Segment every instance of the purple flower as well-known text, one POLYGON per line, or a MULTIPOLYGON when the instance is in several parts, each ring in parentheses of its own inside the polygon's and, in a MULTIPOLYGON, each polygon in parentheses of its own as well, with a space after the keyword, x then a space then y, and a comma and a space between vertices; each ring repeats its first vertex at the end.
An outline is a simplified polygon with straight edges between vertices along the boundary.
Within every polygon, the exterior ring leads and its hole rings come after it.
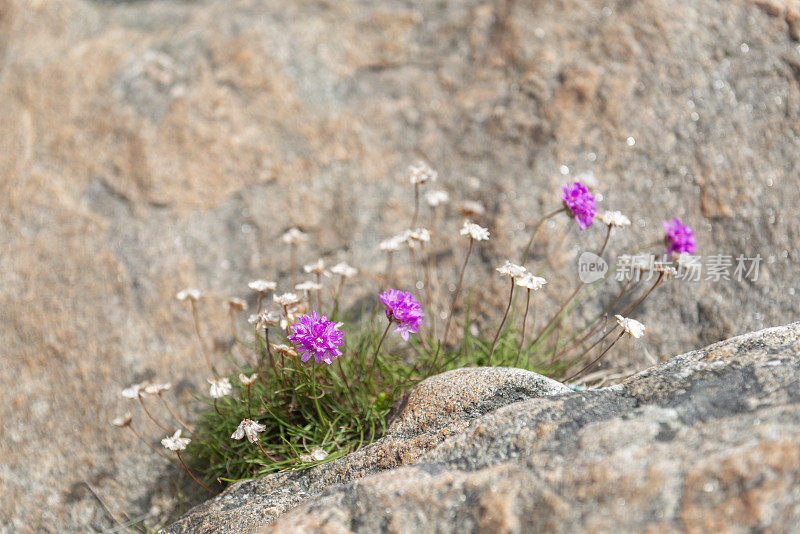
POLYGON ((405 342, 409 340, 409 333, 417 333, 422 323, 423 312, 419 303, 415 301, 412 293, 395 289, 389 289, 379 295, 380 300, 386 307, 386 314, 390 322, 397 322, 398 326, 395 328, 395 332, 399 333, 405 342))
POLYGON ((560 198, 564 203, 567 208, 571 211, 579 225, 580 229, 584 230, 591 225, 596 212, 596 208, 594 196, 590 193, 587 187, 579 182, 574 182, 561 188, 563 192, 560 198))
POLYGON ((337 347, 343 343, 343 333, 337 329, 335 324, 325 315, 318 317, 317 312, 313 310, 312 315, 304 314, 296 323, 291 326, 292 333, 287 337, 297 348, 301 355, 302 362, 306 362, 313 356, 317 364, 321 361, 331 365, 333 359, 338 357, 343 353, 337 347))
POLYGON ((673 218, 670 222, 666 221, 662 221, 662 225, 667 235, 668 248, 666 252, 669 253, 673 252, 693 254, 696 249, 696 244, 693 230, 688 226, 682 224, 678 218, 673 218))

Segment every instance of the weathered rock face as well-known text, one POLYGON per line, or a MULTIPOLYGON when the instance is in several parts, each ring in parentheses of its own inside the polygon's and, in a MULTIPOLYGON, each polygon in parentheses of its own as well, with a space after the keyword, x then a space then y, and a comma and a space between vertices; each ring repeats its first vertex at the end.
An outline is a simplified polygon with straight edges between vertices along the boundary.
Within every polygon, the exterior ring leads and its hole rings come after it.
MULTIPOLYGON (((247 295, 246 282, 259 276, 287 282, 287 250, 275 245, 285 228, 300 224, 312 237, 300 260, 347 260, 362 269, 363 279, 351 285, 347 298, 372 300, 383 262, 374 249, 379 240, 405 228, 411 196, 404 169, 414 158, 425 158, 441 172, 439 184, 455 199, 481 199, 489 208, 480 222, 493 232, 467 275, 489 295, 500 286, 490 267, 517 254, 527 236, 521 227, 552 207, 561 184, 584 170, 596 174, 606 207, 625 211, 637 230, 613 236, 613 251, 661 238, 660 220, 676 215, 696 228, 700 253, 764 258, 757 281, 721 280, 669 285, 638 310, 649 332, 637 349, 624 354, 635 368, 735 334, 785 322, 800 313, 796 252, 800 247, 798 160, 800 149, 800 61, 797 0, 700 0, 457 1, 453 2, 230 0, 174 1, 0 0, 0 385, 5 401, 0 404, 0 531, 101 531, 145 516, 151 526, 163 523, 175 505, 174 471, 143 445, 107 424, 125 408, 117 392, 142 379, 173 380, 178 398, 187 404, 206 378, 186 310, 172 299, 176 291, 191 285, 208 291, 201 313, 209 332, 227 330, 223 298, 247 295)), ((603 235, 596 229, 565 235, 563 220, 542 234, 531 264, 539 266, 546 255, 557 265, 539 302, 543 312, 574 282, 574 248, 595 250, 603 235)), ((450 207, 441 227, 454 234, 461 221, 450 207)), ((155 444, 161 431, 143 421, 142 429, 155 444)), ((221 359, 229 337, 222 336, 216 356, 221 359)))
POLYGON ((530 373, 505 369, 472 369, 435 376, 415 389, 387 436, 361 451, 303 473, 281 474, 239 484, 194 509, 166 532, 246 532, 271 522, 264 532, 606 532, 699 532, 796 531, 800 510, 800 323, 744 335, 674 358, 611 387, 575 392, 530 373))

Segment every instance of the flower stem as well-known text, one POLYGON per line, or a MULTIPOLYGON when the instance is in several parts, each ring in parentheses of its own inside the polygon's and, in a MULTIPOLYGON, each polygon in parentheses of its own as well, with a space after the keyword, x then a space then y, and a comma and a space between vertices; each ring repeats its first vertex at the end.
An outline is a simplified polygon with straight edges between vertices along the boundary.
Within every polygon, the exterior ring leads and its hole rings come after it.
POLYGON ((375 366, 377 361, 378 354, 384 340, 385 339, 392 324, 391 319, 387 325, 386 329, 385 329, 377 347, 374 353, 372 361, 369 372, 367 374, 368 377, 371 377, 375 366))
POLYGON ((194 300, 190 300, 192 313, 196 334, 201 352, 209 368, 214 376, 217 378, 218 374, 211 362, 206 351, 200 328, 199 316, 196 303, 194 300))
POLYGON ((336 358, 337 362, 340 372, 342 378, 350 394, 353 401, 356 403, 357 399, 347 379, 343 369, 342 363, 340 358, 336 358))
POLYGON ((132 423, 127 425, 137 438, 163 458, 169 461, 174 464, 174 460, 171 459, 162 453, 162 451, 155 447, 146 440, 144 438, 134 427, 132 423))
POLYGON ((193 480, 207 491, 213 495, 215 493, 198 480, 193 474, 184 461, 179 451, 175 451, 181 463, 187 472, 193 480))
POLYGON ((169 412, 185 429, 191 433, 195 433, 194 432, 193 428, 182 420, 172 409, 161 394, 161 393, 156 394, 161 400, 164 405, 169 412))
POLYGON ((530 238, 527 244, 523 255, 521 264, 524 265, 528 258, 529 252, 533 243, 536 234, 541 225, 547 220, 564 211, 566 209, 562 207, 557 210, 545 215, 538 220, 535 225, 530 238))
POLYGON ((312 395, 314 399, 314 402, 316 410, 321 422, 326 421, 323 415, 319 405, 318 400, 316 393, 316 364, 314 364, 311 371, 312 377, 312 395))
POLYGON ((575 373, 564 380, 566 382, 572 380, 587 370, 598 362, 614 345, 622 336, 625 333, 622 330, 620 333, 611 344, 600 353, 600 355, 576 373, 575 373))
POLYGON ((518 353, 515 362, 514 367, 518 367, 519 361, 524 343, 525 338, 526 320, 528 315, 531 293, 531 291, 528 287, 527 293, 525 311, 523 317, 522 327, 521 332, 521 340, 518 349, 518 353))
POLYGON ((509 299, 503 318, 496 334, 494 338, 490 349, 490 353, 487 362, 487 366, 491 368, 491 362, 493 354, 496 344, 507 318, 511 305, 513 298, 515 285, 515 281, 513 277, 511 277, 511 287, 510 292, 509 299))
POLYGON ((415 228, 418 217, 419 211, 419 182, 414 185, 414 210, 410 226, 412 230, 415 228))
POLYGON ((163 425, 154 417, 146 406, 143 400, 141 393, 137 395, 139 402, 150 419, 159 427, 163 430, 168 433, 172 433, 172 431, 163 425))
POLYGON ((256 440, 255 442, 259 448, 266 458, 273 462, 276 462, 276 460, 264 450, 259 440, 256 440))
POLYGON ((452 318, 463 281, 465 271, 474 243, 474 239, 470 238, 468 249, 460 271, 455 291, 453 297, 445 328, 443 337, 441 341, 441 345, 446 345, 451 322, 452 318))

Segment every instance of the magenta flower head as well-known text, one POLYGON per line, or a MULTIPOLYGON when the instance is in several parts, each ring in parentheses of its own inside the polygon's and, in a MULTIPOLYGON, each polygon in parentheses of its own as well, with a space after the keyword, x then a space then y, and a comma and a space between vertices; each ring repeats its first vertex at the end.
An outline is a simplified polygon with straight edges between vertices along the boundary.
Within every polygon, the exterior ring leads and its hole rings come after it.
POLYGON ((313 311, 311 315, 305 314, 299 318, 297 322, 291 326, 292 333, 287 337, 297 348, 301 355, 302 362, 306 362, 313 356, 316 363, 323 362, 330 365, 333 359, 338 357, 343 353, 337 347, 343 344, 343 333, 337 329, 335 323, 329 320, 325 314, 318 318, 317 312, 313 311))
POLYGON ((573 183, 562 187, 562 194, 560 197, 566 207, 574 216, 579 225, 580 230, 584 230, 590 226, 596 213, 596 208, 594 196, 589 191, 587 187, 579 182, 573 182, 573 183))
POLYGON ((409 340, 409 333, 417 333, 422 323, 423 312, 419 303, 415 301, 411 292, 402 291, 395 289, 389 289, 379 295, 380 301, 384 304, 386 308, 385 312, 390 322, 397 322, 398 326, 395 328, 395 332, 399 333, 405 342, 409 340))
POLYGON ((662 221, 662 225, 666 233, 668 247, 666 251, 668 254, 672 252, 693 254, 696 249, 696 244, 693 231, 688 225, 683 225, 678 218, 673 218, 670 222, 666 221, 662 221))

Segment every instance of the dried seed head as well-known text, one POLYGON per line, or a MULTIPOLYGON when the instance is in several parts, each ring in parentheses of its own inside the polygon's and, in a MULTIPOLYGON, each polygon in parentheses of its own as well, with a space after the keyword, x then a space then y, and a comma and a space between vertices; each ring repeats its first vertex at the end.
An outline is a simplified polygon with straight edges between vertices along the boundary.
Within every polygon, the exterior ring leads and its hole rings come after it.
POLYGON ((425 183, 429 181, 435 181, 439 174, 424 161, 419 161, 409 167, 410 181, 411 185, 417 185, 425 183))
POLYGON ((149 384, 144 387, 144 392, 151 395, 158 395, 165 391, 171 390, 172 384, 170 383, 163 383, 161 384, 149 384))
POLYGON ((129 387, 122 390, 121 393, 122 397, 129 399, 137 399, 141 395, 148 384, 146 382, 130 385, 129 387))
POLYGON ((547 282, 544 278, 536 276, 533 273, 527 272, 522 275, 523 276, 516 277, 516 283, 520 286, 524 287, 533 291, 536 291, 542 288, 547 282))
POLYGON ((626 334, 630 337, 639 338, 644 334, 645 330, 645 326, 641 323, 633 319, 627 318, 620 315, 615 315, 617 322, 622 328, 625 334, 626 334))
POLYGON ((258 434, 266 430, 266 426, 250 419, 245 419, 240 422, 237 428, 231 436, 232 439, 239 440, 246 436, 249 442, 253 443, 259 440, 258 434))
POLYGON ((308 235, 297 228, 292 228, 284 233, 281 237, 282 242, 286 244, 298 244, 304 242, 308 240, 308 235))
POLYGON ((603 223, 610 227, 620 227, 629 226, 631 222, 628 217, 627 217, 619 211, 614 211, 608 210, 599 215, 598 213, 597 218, 603 223))
POLYGON ((176 299, 182 302, 188 300, 197 302, 201 298, 202 294, 198 289, 192 288, 187 288, 180 291, 176 294, 176 299))
POLYGON ((285 344, 273 344, 271 348, 278 353, 284 356, 292 357, 297 356, 297 352, 291 347, 285 344))
POLYGON ((191 441, 191 439, 187 438, 181 438, 181 429, 178 429, 173 436, 170 436, 161 440, 162 445, 167 449, 173 451, 179 451, 184 450, 191 441))
POLYGON ((256 372, 248 377, 242 373, 240 373, 238 377, 243 386, 248 387, 255 383, 256 382, 258 376, 256 372))
POLYGON ((517 279, 523 276, 526 272, 526 268, 522 266, 513 263, 507 260, 504 264, 496 268, 496 271, 503 276, 507 276, 512 278, 517 279))
POLYGON ((412 241, 423 242, 430 242, 430 232, 425 228, 418 228, 414 230, 407 230, 404 235, 405 239, 404 239, 409 245, 412 241))
POLYGON ((446 203, 449 201, 449 195, 446 191, 438 190, 430 190, 425 195, 425 199, 428 205, 432 207, 437 207, 446 203))
POLYGON ((345 262, 340 262, 332 267, 331 270, 332 273, 342 276, 344 278, 350 278, 354 276, 358 273, 358 269, 351 266, 345 262))
POLYGON ((225 377, 216 379, 212 378, 206 379, 210 385, 210 391, 209 393, 211 397, 216 399, 224 397, 231 393, 232 389, 232 385, 227 377, 225 377))
POLYGON ((313 264, 303 266, 304 271, 308 274, 312 274, 323 275, 329 277, 330 273, 325 269, 325 265, 323 259, 319 259, 313 264))
POLYGON ((477 241, 488 240, 490 235, 488 228, 481 227, 480 225, 466 221, 465 221, 459 235, 468 236, 472 239, 477 241))
POLYGON ((279 295, 274 295, 273 300, 278 304, 283 307, 287 307, 300 302, 301 300, 297 294, 289 292, 279 295))
POLYGON ((322 285, 314 281, 308 280, 302 282, 295 285, 295 290, 307 292, 312 291, 320 291, 323 287, 322 285))
POLYGON ((259 293, 263 293, 269 291, 274 291, 277 286, 276 282, 272 281, 262 280, 264 279, 258 279, 248 283, 248 286, 250 289, 259 293))
POLYGON ((122 428, 129 426, 132 422, 132 416, 130 412, 126 412, 126 413, 119 417, 115 418, 112 422, 113 425, 122 428))
POLYGON ((458 205, 458 210, 460 214, 468 218, 470 218, 482 215, 485 213, 485 207, 481 203, 474 201, 463 201, 458 205))
POLYGON ((228 309, 232 312, 238 312, 243 311, 247 309, 247 303, 243 299, 235 297, 230 297, 226 302, 228 309))
POLYGON ((380 251, 390 252, 394 252, 400 250, 401 245, 405 242, 405 234, 400 234, 387 239, 380 242, 379 247, 380 251))
POLYGON ((256 316, 251 316, 251 318, 255 317, 255 320, 250 324, 256 324, 256 328, 263 329, 270 327, 279 326, 281 319, 280 314, 273 311, 264 310, 260 315, 256 316))

